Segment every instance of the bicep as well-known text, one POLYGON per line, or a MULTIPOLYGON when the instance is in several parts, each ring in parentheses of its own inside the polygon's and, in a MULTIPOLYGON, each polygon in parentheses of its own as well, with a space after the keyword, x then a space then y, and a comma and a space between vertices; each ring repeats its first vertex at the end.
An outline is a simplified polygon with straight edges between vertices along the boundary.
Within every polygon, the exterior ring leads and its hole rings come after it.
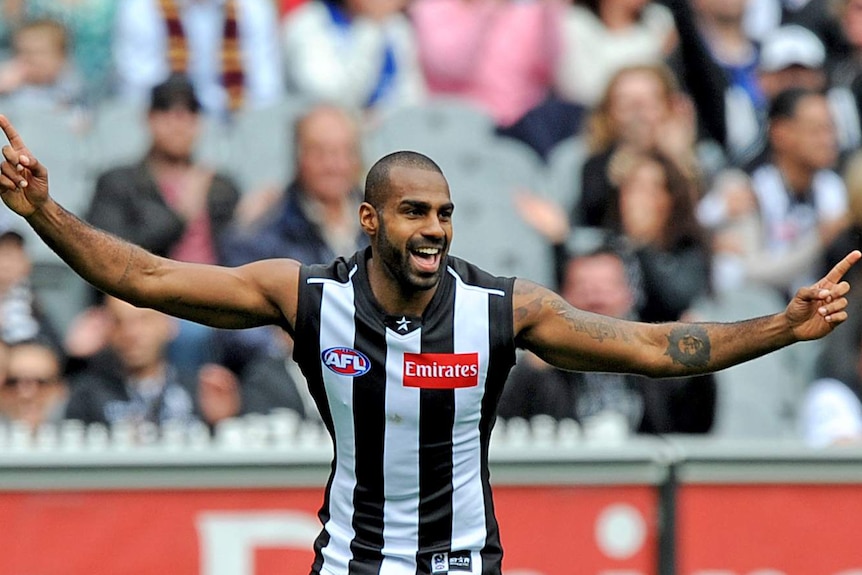
POLYGON ((549 363, 563 369, 579 371, 597 371, 643 373, 652 371, 652 362, 662 354, 656 353, 657 345, 653 332, 647 325, 592 313, 573 307, 557 294, 541 286, 521 280, 516 280, 513 307, 517 345, 531 351, 549 363))
POLYGON ((270 260, 255 262, 235 268, 178 262, 156 257, 156 265, 151 269, 141 269, 142 278, 132 297, 125 297, 135 304, 155 308, 172 315, 215 327, 237 329, 273 324, 290 329, 295 318, 299 272, 299 263, 292 260, 270 260))

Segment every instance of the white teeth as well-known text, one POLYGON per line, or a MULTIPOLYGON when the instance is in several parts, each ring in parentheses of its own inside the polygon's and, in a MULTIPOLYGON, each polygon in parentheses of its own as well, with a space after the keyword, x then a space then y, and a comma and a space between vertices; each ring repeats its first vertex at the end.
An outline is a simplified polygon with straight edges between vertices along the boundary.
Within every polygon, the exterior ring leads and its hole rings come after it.
POLYGON ((415 250, 415 251, 422 254, 429 255, 435 255, 439 253, 439 249, 435 248, 419 248, 415 250))

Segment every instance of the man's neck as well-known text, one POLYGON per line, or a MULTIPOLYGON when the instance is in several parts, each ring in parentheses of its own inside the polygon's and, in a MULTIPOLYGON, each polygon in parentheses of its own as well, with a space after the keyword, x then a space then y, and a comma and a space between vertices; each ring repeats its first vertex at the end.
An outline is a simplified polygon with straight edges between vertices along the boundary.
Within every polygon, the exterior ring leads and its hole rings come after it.
POLYGON ((775 155, 774 162, 778 168, 790 193, 795 196, 803 194, 810 190, 816 170, 813 170, 790 158, 780 155, 775 155))
POLYGON ((380 265, 376 265, 379 259, 371 257, 367 262, 368 280, 373 294, 378 303, 388 315, 403 315, 415 317, 421 317, 436 292, 439 286, 426 290, 405 291, 401 283, 380 265))
POLYGON ((190 168, 193 164, 192 156, 178 156, 165 153, 162 151, 154 148, 147 154, 147 163, 153 171, 158 174, 160 173, 173 172, 190 168))
POLYGON ((131 369, 127 369, 126 376, 127 382, 131 382, 134 386, 141 385, 151 385, 155 382, 160 382, 160 387, 164 386, 166 379, 166 375, 167 367, 164 361, 156 362, 142 367, 131 369))

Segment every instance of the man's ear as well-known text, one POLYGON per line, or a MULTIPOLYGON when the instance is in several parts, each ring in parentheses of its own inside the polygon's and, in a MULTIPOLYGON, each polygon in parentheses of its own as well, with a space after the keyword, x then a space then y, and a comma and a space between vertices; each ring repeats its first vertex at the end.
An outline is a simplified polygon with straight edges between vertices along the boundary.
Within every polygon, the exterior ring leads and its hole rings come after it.
POLYGON ((359 208, 359 218, 360 224, 365 234, 371 237, 375 236, 379 227, 379 215, 376 209, 372 205, 367 202, 362 202, 359 208))

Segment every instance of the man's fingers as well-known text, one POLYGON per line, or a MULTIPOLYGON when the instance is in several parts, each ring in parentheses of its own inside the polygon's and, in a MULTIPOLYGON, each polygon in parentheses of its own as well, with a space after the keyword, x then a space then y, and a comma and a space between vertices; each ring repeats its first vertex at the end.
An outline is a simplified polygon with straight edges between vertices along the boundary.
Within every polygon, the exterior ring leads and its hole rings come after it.
POLYGON ((858 250, 854 250, 846 256, 831 269, 825 277, 825 279, 833 283, 838 283, 842 278, 861 257, 862 259, 862 253, 858 250))
POLYGON ((26 149, 26 146, 23 140, 13 125, 5 115, 0 114, 0 129, 2 129, 13 149, 20 151, 26 149))

